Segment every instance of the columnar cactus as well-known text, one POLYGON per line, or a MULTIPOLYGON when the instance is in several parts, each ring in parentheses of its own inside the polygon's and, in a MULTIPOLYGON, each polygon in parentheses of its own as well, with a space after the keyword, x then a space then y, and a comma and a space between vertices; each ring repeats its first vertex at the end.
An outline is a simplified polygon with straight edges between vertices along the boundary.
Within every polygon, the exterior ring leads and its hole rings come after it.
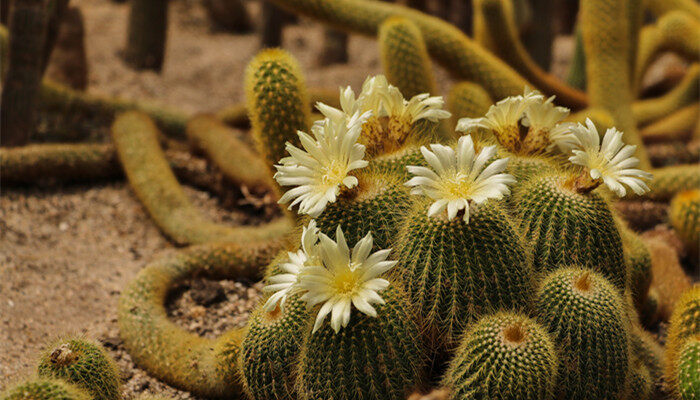
POLYGON ((519 314, 502 312, 481 318, 466 332, 450 363, 442 384, 451 390, 450 398, 456 400, 464 400, 473 398, 502 399, 544 400, 553 398, 557 372, 558 361, 554 343, 547 330, 529 317, 519 314))

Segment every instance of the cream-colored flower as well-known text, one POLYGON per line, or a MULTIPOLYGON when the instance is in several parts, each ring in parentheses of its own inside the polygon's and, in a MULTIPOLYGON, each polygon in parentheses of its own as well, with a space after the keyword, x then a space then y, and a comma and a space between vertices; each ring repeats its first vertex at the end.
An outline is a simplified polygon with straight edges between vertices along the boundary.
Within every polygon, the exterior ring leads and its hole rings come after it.
POLYGON ((336 241, 321 233, 318 248, 321 264, 308 266, 300 277, 298 285, 300 291, 304 292, 302 298, 312 307, 318 304, 322 304, 315 321, 313 332, 317 331, 328 314, 331 314, 331 327, 336 333, 350 322, 352 306, 364 314, 374 317, 378 314, 372 304, 385 304, 379 293, 389 286, 389 281, 379 277, 384 273, 396 265, 396 261, 387 260, 391 249, 382 250, 369 254, 374 243, 370 232, 356 244, 351 253, 339 225, 336 231, 336 241))
POLYGON ((595 180, 602 180, 605 185, 622 198, 626 193, 625 185, 632 189, 639 196, 650 189, 643 180, 653 178, 650 173, 634 168, 639 164, 639 160, 633 156, 637 146, 625 145, 622 139, 623 133, 614 128, 608 129, 601 142, 597 129, 591 120, 587 118, 586 126, 579 124, 571 130, 577 140, 571 150, 573 154, 569 159, 572 163, 586 167, 590 172, 590 177, 595 180))
POLYGON ((419 166, 407 166, 408 171, 414 175, 405 185, 413 187, 411 194, 425 195, 434 200, 428 211, 430 217, 447 210, 448 219, 453 219, 457 214, 459 210, 464 210, 464 221, 469 222, 469 202, 480 204, 489 199, 501 199, 505 195, 511 194, 508 185, 515 183, 515 178, 511 175, 503 173, 507 165, 508 159, 499 159, 489 163, 496 153, 496 146, 485 147, 482 151, 476 154, 471 135, 461 137, 458 141, 456 150, 450 147, 438 144, 430 144, 431 152, 425 146, 421 147, 421 152, 431 168, 419 166))
POLYGON ((524 126, 528 127, 533 130, 551 131, 560 122, 569 115, 570 111, 568 108, 557 106, 554 105, 553 101, 556 96, 551 96, 545 101, 534 102, 528 105, 524 112, 525 117, 522 122, 524 126))
MULTIPOLYGON (((327 118, 336 123, 348 123, 354 115, 364 115, 369 111, 374 117, 382 116, 383 111, 382 104, 385 94, 390 86, 384 75, 378 75, 373 77, 368 77, 363 84, 362 89, 358 98, 350 85, 344 88, 340 88, 340 109, 335 108, 326 104, 318 102, 315 107, 327 118)), ((322 124, 324 121, 317 121, 316 124, 322 124)))
POLYGON ((444 105, 444 99, 440 96, 431 96, 427 93, 419 94, 414 96, 407 102, 397 87, 389 85, 388 89, 382 93, 384 115, 406 121, 412 124, 419 120, 424 119, 428 120, 432 122, 437 122, 441 119, 445 119, 450 117, 451 113, 442 109, 444 105))
POLYGON ((304 226, 301 238, 301 248, 295 252, 288 252, 288 260, 278 265, 282 272, 272 276, 268 280, 270 283, 263 288, 263 293, 273 293, 263 306, 263 310, 268 312, 273 311, 279 303, 280 309, 284 310, 284 306, 288 297, 298 292, 298 286, 299 278, 307 266, 320 263, 317 251, 317 244, 319 237, 319 229, 317 228, 315 220, 311 220, 306 228, 304 226))
POLYGON ((494 131, 496 134, 503 133, 518 127, 518 124, 523 117, 525 110, 534 104, 541 103, 544 97, 537 91, 528 91, 527 88, 525 94, 521 95, 508 97, 491 106, 484 117, 478 118, 463 118, 458 121, 456 130, 465 133, 469 133, 472 129, 479 128, 483 128, 494 131))
POLYGON ((358 184, 358 180, 350 172, 367 166, 368 162, 364 160, 365 147, 357 142, 364 122, 369 114, 359 115, 355 113, 347 124, 337 124, 326 118, 323 123, 312 127, 313 137, 301 131, 298 134, 304 151, 287 142, 286 148, 290 156, 282 159, 279 165, 275 165, 277 172, 274 177, 281 186, 295 186, 281 197, 278 203, 287 203, 291 201, 289 208, 299 204, 299 213, 307 214, 313 217, 318 217, 329 203, 335 202, 341 187, 352 188, 358 184))

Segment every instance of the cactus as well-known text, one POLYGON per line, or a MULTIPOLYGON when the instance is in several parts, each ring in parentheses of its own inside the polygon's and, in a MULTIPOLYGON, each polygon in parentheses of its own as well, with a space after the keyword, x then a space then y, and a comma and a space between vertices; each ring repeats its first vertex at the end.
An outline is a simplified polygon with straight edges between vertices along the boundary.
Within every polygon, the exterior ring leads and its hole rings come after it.
POLYGON ((187 125, 187 134, 191 145, 205 153, 210 160, 219 168, 229 181, 239 186, 243 186, 255 193, 260 193, 273 186, 270 177, 266 174, 267 166, 250 146, 244 142, 240 134, 234 130, 229 128, 212 116, 206 115, 200 115, 190 120, 187 125))
POLYGON ((700 187, 700 167, 697 163, 696 164, 682 165, 659 168, 653 170, 653 179, 649 186, 652 189, 642 197, 654 200, 661 201, 670 199, 678 193, 683 191, 695 189, 700 187))
POLYGON ((652 13, 658 18, 673 10, 678 10, 686 12, 695 18, 700 21, 700 6, 692 0, 649 0, 647 6, 652 13))
POLYGON ((573 55, 566 80, 568 84, 575 88, 583 90, 586 88, 585 54, 584 52, 582 36, 579 27, 575 31, 575 46, 573 55))
POLYGON ((631 45, 628 13, 630 0, 583 0, 580 5, 580 26, 584 43, 586 62, 587 89, 591 106, 601 107, 609 111, 615 119, 616 127, 625 132, 626 142, 637 146, 635 155, 640 161, 641 168, 649 170, 650 164, 640 137, 632 111, 631 64, 629 46, 631 45))
POLYGON ((578 267, 564 267, 549 274, 543 281, 538 291, 536 303, 538 320, 549 329, 557 346, 560 359, 558 379, 555 389, 555 398, 578 399, 606 399, 613 400, 621 398, 626 389, 630 365, 629 353, 630 341, 629 327, 624 314, 624 304, 615 287, 601 275, 591 270, 578 267))
MULTIPOLYGON (((51 56, 51 61, 49 67, 46 72, 46 77, 63 83, 75 89, 83 91, 87 89, 88 81, 88 64, 85 43, 85 28, 83 15, 80 8, 76 7, 68 7, 65 12, 57 34, 56 44, 51 56)), ((61 0, 67 3, 67 0, 61 0)))
POLYGON ((243 391, 236 365, 243 336, 242 329, 234 329, 215 339, 206 339, 185 331, 169 320, 164 307, 169 290, 179 282, 195 277, 206 277, 212 279, 257 279, 262 275, 258 266, 267 264, 285 243, 280 240, 242 246, 228 243, 209 244, 191 247, 167 257, 160 259, 145 267, 123 292, 119 300, 118 315, 120 335, 134 362, 159 379, 203 397, 234 396, 243 391))
POLYGON ((356 313, 352 317, 351 323, 336 334, 329 324, 325 324, 316 332, 308 336, 303 346, 297 369, 297 389, 300 399, 336 399, 377 398, 391 400, 402 400, 415 389, 421 386, 421 376, 425 361, 425 352, 421 345, 419 327, 412 313, 412 308, 406 296, 399 287, 393 284, 381 294, 386 303, 376 307, 377 317, 356 313))
POLYGON ((566 98, 576 102, 580 106, 587 103, 585 94, 564 84, 559 80, 545 71, 530 56, 520 39, 513 13, 513 6, 510 0, 482 0, 476 3, 480 10, 480 14, 483 15, 486 31, 488 37, 487 41, 493 48, 494 53, 505 61, 536 87, 547 93, 556 93, 559 98, 566 98))
POLYGON ((658 120, 688 105, 697 104, 700 94, 700 64, 695 63, 689 68, 682 80, 677 86, 667 93, 659 97, 637 101, 633 104, 632 109, 635 120, 641 125, 645 125, 658 120))
POLYGON ((461 82, 456 84, 451 88, 447 98, 447 106, 452 114, 453 124, 456 126, 458 120, 465 117, 472 118, 480 117, 486 113, 493 102, 489 95, 480 85, 470 82, 461 82))
POLYGON ((5 392, 0 394, 0 399, 5 400, 89 400, 93 398, 85 391, 73 385, 61 380, 55 379, 37 379, 27 381, 10 388, 5 392))
POLYGON ((167 35, 168 15, 168 0, 136 0, 131 2, 128 23, 127 42, 125 48, 125 60, 136 69, 149 69, 160 71, 164 61, 167 35))
POLYGON ((509 157, 508 167, 506 171, 514 176, 521 185, 531 177, 554 171, 559 171, 561 168, 557 158, 553 157, 520 155, 515 155, 505 152, 503 153, 509 157))
POLYGON ((246 333, 241 344, 240 368, 242 372, 243 386, 249 397, 256 399, 287 399, 291 400, 297 398, 294 391, 295 379, 295 365, 293 361, 298 358, 306 332, 309 314, 305 302, 296 297, 287 301, 283 310, 278 307, 272 311, 268 312, 260 308, 253 313, 247 327, 246 333))
POLYGON ((245 86, 247 106, 257 150, 270 170, 270 177, 274 172, 274 165, 281 159, 286 156, 285 143, 289 142, 298 146, 297 130, 307 131, 311 125, 308 95, 303 76, 297 63, 287 52, 279 49, 262 50, 248 66, 245 73, 245 86))
POLYGON ((651 378, 648 368, 638 359, 632 355, 632 363, 630 368, 629 387, 630 388, 626 398, 630 399, 651 400, 654 390, 654 383, 651 378))
POLYGON ((691 260, 697 260, 699 252, 700 240, 700 188, 678 193, 672 200, 669 211, 669 219, 676 232, 684 243, 691 260))
MULTIPOLYGON (((669 142, 676 140, 686 140, 700 118, 700 104, 696 103, 681 108, 666 116, 644 127, 640 133, 646 143, 669 142)), ((698 157, 694 157, 690 162, 698 161, 698 157)))
POLYGON ((229 227, 206 220, 190 202, 166 161, 157 139, 157 129, 151 120, 144 114, 132 111, 124 114, 118 118, 113 125, 112 134, 119 158, 131 185, 135 192, 154 220, 164 233, 179 244, 204 243, 214 241, 227 241, 242 242, 260 240, 278 237, 288 231, 290 222, 283 218, 264 227, 229 227))
POLYGON ((383 69, 389 82, 398 88, 405 97, 409 98, 424 93, 436 94, 436 85, 430 60, 421 32, 417 26, 408 19, 399 17, 391 17, 381 24, 378 34, 378 39, 383 69))
POLYGON ((526 309, 531 302, 534 284, 531 280, 530 266, 523 241, 503 210, 497 204, 487 204, 477 209, 466 224, 462 219, 447 220, 440 217, 429 217, 425 214, 429 204, 420 200, 408 216, 401 230, 397 247, 397 256, 400 262, 394 273, 405 282, 406 289, 425 322, 429 339, 436 347, 451 348, 467 324, 492 310, 505 309, 526 309))
POLYGON ((576 264, 590 267, 600 273, 621 290, 625 288, 629 278, 624 259, 621 237, 608 204, 597 192, 580 193, 570 187, 570 179, 563 175, 544 175, 516 187, 513 196, 513 202, 516 206, 516 212, 524 237, 530 238, 534 253, 534 267, 536 271, 551 271, 562 265, 576 264))
POLYGON ((42 355, 38 367, 38 375, 43 378, 53 378, 62 379, 76 385, 89 392, 95 400, 121 400, 119 376, 118 370, 113 360, 100 345, 78 338, 60 339, 49 346, 47 351, 42 355))
POLYGON ((467 331, 461 341, 442 381, 442 385, 451 389, 450 399, 457 400, 474 398, 503 399, 544 400, 553 398, 558 363, 554 344, 547 330, 527 316, 508 312, 501 312, 480 319, 467 331))
POLYGON ((679 365, 683 352, 683 346, 687 340, 700 334, 700 285, 696 284, 690 289, 684 292, 674 307, 669 323, 668 333, 666 342, 665 363, 664 369, 666 380, 671 387, 678 391, 679 385, 679 365))
POLYGON ((660 18, 655 25, 648 26, 643 29, 639 39, 639 53, 636 59, 636 77, 639 82, 648 68, 658 55, 666 51, 671 51, 690 61, 700 61, 700 46, 695 39, 700 33, 700 20, 694 18, 687 13, 679 11, 671 11, 660 18))
POLYGON ((253 24, 249 16, 244 3, 240 0, 205 0, 203 3, 207 11, 208 16, 215 28, 225 30, 231 32, 235 32, 242 33, 251 31, 253 28, 253 24))
POLYGON ((677 378, 678 385, 676 389, 679 395, 681 400, 690 400, 697 399, 700 395, 700 336, 696 336, 688 339, 681 349, 678 363, 677 378))
POLYGON ((639 309, 643 304, 650 286, 652 278, 651 271, 651 256, 649 250, 640 236, 629 228, 625 222, 618 218, 618 228, 620 232, 622 241, 624 258, 630 275, 630 287, 635 306, 639 309))
POLYGON ((40 87, 43 70, 43 51, 47 26, 47 19, 46 0, 28 0, 14 3, 9 22, 9 38, 7 72, 4 78, 1 102, 2 106, 0 113, 0 128, 3 137, 2 146, 17 146, 26 144, 35 130, 40 87))
POLYGON ((661 381, 663 374, 663 365, 664 349, 652 335, 637 324, 633 324, 632 329, 630 353, 645 366, 649 374, 650 379, 654 385, 658 385, 661 381))

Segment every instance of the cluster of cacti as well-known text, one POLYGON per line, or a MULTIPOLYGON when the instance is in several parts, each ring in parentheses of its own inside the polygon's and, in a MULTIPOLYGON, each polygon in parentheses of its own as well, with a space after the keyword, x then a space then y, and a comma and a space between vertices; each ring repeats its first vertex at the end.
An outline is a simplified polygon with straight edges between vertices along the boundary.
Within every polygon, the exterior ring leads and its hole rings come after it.
MULTIPOLYGON (((149 264, 120 296, 119 330, 133 361, 161 380, 204 397, 232 397, 243 393, 253 399, 402 399, 439 382, 453 399, 653 399, 663 375, 682 399, 698 396, 698 287, 680 299, 670 325, 665 371, 662 375, 658 343, 639 325, 656 320, 659 288, 653 288, 652 264, 659 256, 651 245, 628 227, 612 206, 618 197, 639 195, 661 203, 672 198, 669 220, 691 251, 698 240, 698 191, 700 176, 698 164, 673 165, 652 170, 642 139, 667 141, 673 129, 690 132, 688 121, 697 114, 699 66, 691 66, 684 81, 664 97, 634 102, 638 82, 652 51, 636 48, 642 13, 637 0, 582 0, 579 23, 586 94, 551 77, 530 57, 518 34, 513 4, 507 0, 475 1, 476 43, 445 21, 399 5, 367 0, 271 0, 275 4, 344 29, 378 36, 385 75, 369 77, 357 95, 350 87, 341 88, 339 97, 326 101, 327 93, 309 91, 297 61, 281 49, 265 49, 252 60, 245 74, 246 103, 209 116, 191 118, 146 104, 91 97, 45 81, 40 87, 40 109, 110 121, 120 112, 111 127, 113 145, 47 145, 0 152, 4 181, 27 182, 46 177, 88 179, 118 174, 117 159, 138 199, 162 231, 178 245, 198 244, 149 264), (204 153, 230 182, 259 193, 272 188, 289 211, 280 219, 258 227, 230 227, 205 219, 186 197, 160 144, 171 139, 189 139, 192 150, 204 153), (199 277, 265 279, 265 295, 247 325, 209 340, 187 332, 168 320, 165 305, 170 289, 182 280, 199 277), (447 112, 435 86, 431 55, 462 81, 451 89, 447 112), (222 123, 242 124, 247 111, 257 152, 222 123), (315 97, 320 118, 313 122, 309 103, 315 97)), ((70 340, 51 352, 38 369, 43 379, 11 390, 6 398, 118 398, 117 381, 93 376, 94 368, 112 369, 98 349, 70 340)), ((164 2, 134 1, 128 57, 137 65, 157 67, 162 61, 163 42, 147 44, 138 29, 156 29, 164 39, 164 2), (154 24, 139 7, 154 7, 154 24)), ((678 19, 691 26, 687 10, 678 19)))
POLYGON ((82 338, 62 338, 50 344, 40 357, 36 371, 37 376, 8 388, 4 393, 0 393, 0 399, 7 400, 122 400, 119 372, 113 359, 100 345, 82 338))

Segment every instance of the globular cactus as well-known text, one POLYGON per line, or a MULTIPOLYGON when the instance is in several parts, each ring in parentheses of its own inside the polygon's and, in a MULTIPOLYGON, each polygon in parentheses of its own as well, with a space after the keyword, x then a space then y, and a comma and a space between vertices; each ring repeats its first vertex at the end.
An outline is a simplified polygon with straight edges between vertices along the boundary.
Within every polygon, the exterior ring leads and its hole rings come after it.
POLYGON ((456 84, 451 88, 447 98, 447 106, 452 114, 454 125, 456 126, 459 119, 467 117, 472 118, 480 117, 486 113, 493 102, 488 93, 479 85, 472 82, 461 82, 456 84))
POLYGON ((258 152, 262 157, 270 171, 270 177, 273 173, 275 164, 286 155, 285 148, 285 143, 299 144, 298 131, 307 131, 311 125, 308 95, 303 76, 297 62, 285 51, 278 49, 268 49, 260 52, 247 67, 245 75, 245 86, 247 106, 252 127, 252 132, 258 152))
POLYGON ((627 388, 630 364, 630 340, 629 323, 624 315, 624 304, 616 288, 601 275, 589 269, 577 267, 564 267, 549 274, 542 282, 537 293, 536 307, 537 319, 548 328, 557 346, 559 357, 559 370, 557 383, 555 387, 555 398, 564 398, 572 400, 593 398, 612 400, 621 399, 627 388))
POLYGON ((455 352, 442 381, 442 385, 450 389, 450 400, 463 400, 479 398, 488 399, 504 399, 545 400, 553 398, 557 373, 558 361, 554 343, 547 330, 535 321, 527 316, 510 312, 500 312, 480 319, 466 332, 455 352))
POLYGON ((121 400, 119 371, 114 361, 101 346, 81 338, 60 339, 49 346, 46 351, 41 357, 37 370, 40 377, 62 379, 78 386, 90 393, 94 400, 121 400))
POLYGON ((336 333, 329 324, 325 324, 307 338, 302 350, 298 366, 297 388, 300 399, 306 400, 376 398, 391 400, 403 400, 415 389, 421 386, 421 377, 425 362, 425 352, 421 344, 419 326, 412 312, 412 307, 407 297, 400 288, 393 284, 381 294, 386 304, 376 305, 376 317, 360 314, 354 314, 350 324, 336 333))
POLYGON ((700 188, 678 193, 672 200, 669 209, 669 219, 671 224, 683 242, 690 258, 696 260, 700 251, 700 188))
POLYGON ((531 279, 530 266, 525 245, 517 230, 501 207, 496 204, 486 204, 471 212, 468 223, 461 218, 448 219, 443 216, 429 217, 427 213, 430 203, 425 201, 418 201, 406 219, 400 233, 397 249, 400 264, 393 272, 405 282, 407 292, 426 324, 427 334, 436 347, 449 348, 455 345, 457 339, 467 324, 492 310, 505 309, 526 309, 532 300, 534 285, 531 279))
POLYGON ((402 94, 409 98, 424 93, 436 94, 436 85, 431 63, 421 32, 413 22, 405 18, 393 17, 386 20, 380 27, 378 34, 378 39, 383 69, 389 82, 398 87, 402 94))
POLYGON ((700 334, 686 340, 681 348, 678 362, 677 379, 678 384, 677 391, 681 400, 693 400, 700 397, 700 334))
POLYGON ((246 329, 246 333, 241 344, 240 359, 240 365, 244 390, 252 398, 260 400, 268 399, 272 400, 287 399, 291 400, 296 398, 295 389, 295 365, 294 361, 298 358, 308 326, 309 314, 306 303, 297 296, 286 301, 284 308, 276 307, 270 312, 261 307, 253 313, 246 329))
POLYGON ((624 221, 618 221, 618 227, 621 235, 624 258, 629 272, 630 288, 635 305, 639 310, 643 304, 652 281, 651 260, 651 255, 646 245, 639 235, 630 229, 624 221))
POLYGON ((674 197, 677 193, 698 188, 700 187, 700 166, 697 164, 690 164, 686 165, 679 165, 654 169, 652 181, 648 184, 651 190, 642 196, 646 198, 658 201, 669 200, 674 197))
POLYGON ((0 395, 0 399, 5 400, 91 400, 92 398, 90 394, 76 386, 65 381, 57 379, 35 379, 20 384, 10 388, 0 395))
MULTIPOLYGON (((670 319, 666 343, 665 362, 664 372, 666 380, 670 386, 678 395, 680 390, 680 384, 679 380, 680 376, 680 364, 683 353, 683 347, 688 340, 700 335, 700 285, 697 284, 685 292, 677 302, 670 319)), ((697 372, 695 378, 697 381, 697 372)))
POLYGON ((543 175, 515 188, 512 202, 516 205, 516 212, 524 237, 529 238, 534 254, 534 267, 536 271, 551 271, 560 266, 575 264, 588 266, 603 275, 620 290, 625 290, 629 277, 625 263, 621 236, 618 230, 612 213, 606 200, 595 192, 579 193, 568 185, 566 175, 543 175))
POLYGON ((632 357, 632 361, 630 369, 629 386, 628 393, 626 398, 630 399, 651 400, 654 392, 654 383, 651 377, 648 369, 640 360, 633 356, 632 357))
POLYGON ((632 355, 645 366, 649 374, 649 377, 654 386, 659 386, 663 375, 664 349, 661 344, 657 341, 651 333, 645 330, 638 323, 633 323, 631 331, 630 350, 632 355))

